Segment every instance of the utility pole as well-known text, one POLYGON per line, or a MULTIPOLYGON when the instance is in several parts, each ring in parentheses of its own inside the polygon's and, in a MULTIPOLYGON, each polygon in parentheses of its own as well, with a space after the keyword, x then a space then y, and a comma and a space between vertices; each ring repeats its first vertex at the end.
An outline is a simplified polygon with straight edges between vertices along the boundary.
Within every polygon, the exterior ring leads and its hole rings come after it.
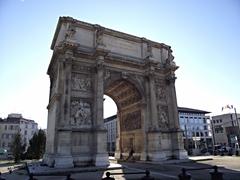
POLYGON ((240 130, 239 123, 237 115, 236 109, 234 106, 234 110, 236 118, 236 124, 238 128, 238 132, 237 141, 237 149, 239 149, 239 142, 240 134, 240 130))

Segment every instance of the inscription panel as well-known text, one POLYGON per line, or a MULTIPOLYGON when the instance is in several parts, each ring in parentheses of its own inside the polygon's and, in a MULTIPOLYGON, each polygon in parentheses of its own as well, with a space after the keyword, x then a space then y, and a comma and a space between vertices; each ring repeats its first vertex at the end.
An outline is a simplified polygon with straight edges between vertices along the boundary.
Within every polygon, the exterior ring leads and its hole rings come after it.
POLYGON ((140 43, 133 42, 114 37, 108 35, 104 35, 103 38, 104 45, 105 45, 107 49, 111 51, 116 53, 123 54, 136 57, 141 58, 141 47, 140 43))

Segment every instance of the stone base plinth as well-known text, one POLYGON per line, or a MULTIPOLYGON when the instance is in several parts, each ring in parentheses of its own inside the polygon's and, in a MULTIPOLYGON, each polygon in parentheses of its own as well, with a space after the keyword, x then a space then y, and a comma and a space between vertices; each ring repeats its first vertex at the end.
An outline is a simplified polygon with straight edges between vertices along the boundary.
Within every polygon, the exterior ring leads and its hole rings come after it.
POLYGON ((53 167, 54 165, 54 155, 50 154, 44 154, 43 159, 43 163, 48 165, 49 167, 53 167))
POLYGON ((55 160, 54 167, 59 168, 70 168, 74 167, 73 160, 72 156, 63 156, 63 155, 59 157, 55 157, 55 160))
POLYGON ((187 152, 185 149, 181 149, 183 150, 175 150, 173 153, 174 157, 177 157, 175 158, 181 160, 185 159, 189 159, 187 152))
POLYGON ((148 156, 150 161, 162 161, 167 160, 167 158, 166 153, 162 152, 152 152, 148 154, 148 156))
POLYGON ((78 167, 85 166, 90 166, 88 165, 92 166, 93 164, 91 155, 87 154, 82 154, 78 155, 74 155, 73 158, 74 166, 78 167))
POLYGON ((96 154, 95 159, 95 166, 108 166, 110 164, 109 161, 109 157, 107 153, 103 153, 101 154, 96 154))
POLYGON ((121 156, 121 152, 119 151, 115 151, 114 155, 115 159, 119 160, 119 159, 123 158, 121 156))

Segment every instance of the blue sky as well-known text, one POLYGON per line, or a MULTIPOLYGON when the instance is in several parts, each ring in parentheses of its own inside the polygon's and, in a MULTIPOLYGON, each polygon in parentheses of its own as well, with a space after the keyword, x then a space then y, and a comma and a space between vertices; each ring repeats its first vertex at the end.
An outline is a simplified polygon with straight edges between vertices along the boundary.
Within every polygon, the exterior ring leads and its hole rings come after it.
POLYGON ((221 107, 227 104, 233 104, 240 113, 240 61, 239 57, 240 49, 240 0, 203 0, 199 1, 191 0, 123 0, 119 1, 109 0, 94 1, 90 0, 83 1, 77 0, 0 0, 0 51, 1 55, 0 62, 0 117, 5 117, 10 113, 15 112, 22 113, 24 117, 36 120, 42 128, 46 128, 47 120, 47 112, 46 107, 48 103, 49 85, 49 79, 46 73, 52 54, 50 46, 59 16, 71 16, 76 19, 103 26, 170 45, 172 48, 176 63, 180 67, 176 72, 177 77, 176 86, 178 105, 192 108, 196 108, 211 111, 212 115, 226 113, 221 111, 221 107))

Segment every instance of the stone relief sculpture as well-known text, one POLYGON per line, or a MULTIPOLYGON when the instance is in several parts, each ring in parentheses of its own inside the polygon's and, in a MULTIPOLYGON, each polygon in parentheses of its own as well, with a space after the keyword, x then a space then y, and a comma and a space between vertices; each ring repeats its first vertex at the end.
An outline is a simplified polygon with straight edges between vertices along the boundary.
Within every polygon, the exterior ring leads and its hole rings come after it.
POLYGON ((91 87, 91 79, 89 78, 85 78, 77 74, 73 74, 72 79, 72 84, 71 82, 72 88, 72 90, 77 90, 86 91, 90 89, 91 87))
POLYGON ((106 70, 105 73, 104 79, 106 80, 110 78, 111 76, 111 74, 109 70, 106 70))
POLYGON ((82 100, 75 100, 71 102, 71 115, 70 120, 71 120, 70 124, 79 127, 87 127, 91 125, 91 107, 89 103, 81 101, 82 100))
POLYGON ((96 38, 96 46, 104 46, 103 41, 104 28, 98 25, 94 26, 96 27, 96 36, 95 34, 96 38))
POLYGON ((122 120, 121 129, 123 131, 128 131, 138 129, 142 128, 141 127, 141 112, 139 109, 138 111, 132 112, 127 114, 123 116, 122 120))
POLYGON ((168 57, 166 61, 166 64, 170 66, 175 67, 176 65, 176 63, 174 61, 174 57, 170 51, 168 54, 168 57))
POLYGON ((149 41, 147 43, 147 47, 146 58, 154 57, 153 56, 152 51, 152 47, 149 41))
POLYGON ((156 89, 156 94, 157 100, 164 101, 162 102, 167 102, 166 89, 163 87, 161 87, 157 86, 156 89))
POLYGON ((76 32, 76 27, 72 25, 69 25, 69 26, 66 32, 65 36, 65 40, 67 40, 72 39, 74 35, 76 32))
POLYGON ((169 126, 169 121, 168 116, 167 107, 161 107, 159 104, 158 106, 158 127, 161 128, 168 128, 169 126))

